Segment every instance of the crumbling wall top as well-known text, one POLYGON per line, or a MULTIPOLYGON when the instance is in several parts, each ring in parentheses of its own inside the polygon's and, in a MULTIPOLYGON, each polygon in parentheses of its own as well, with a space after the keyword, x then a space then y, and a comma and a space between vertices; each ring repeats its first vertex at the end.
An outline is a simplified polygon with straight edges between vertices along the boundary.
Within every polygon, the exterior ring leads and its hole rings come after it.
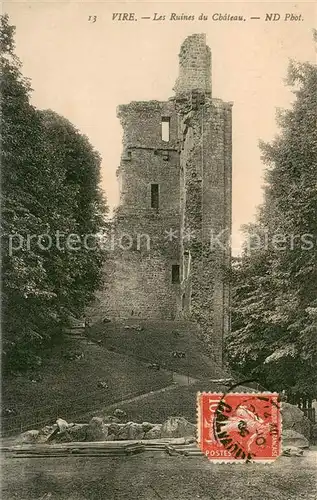
POLYGON ((211 53, 210 49, 206 44, 206 34, 194 34, 187 37, 182 44, 179 55, 179 74, 174 88, 176 95, 178 95, 195 90, 211 95, 211 53))
POLYGON ((174 108, 173 104, 169 101, 163 101, 152 100, 148 101, 131 101, 130 103, 117 106, 117 117, 121 117, 125 114, 138 113, 143 113, 145 112, 150 113, 162 111, 163 112, 168 112, 168 111, 172 112, 174 108))

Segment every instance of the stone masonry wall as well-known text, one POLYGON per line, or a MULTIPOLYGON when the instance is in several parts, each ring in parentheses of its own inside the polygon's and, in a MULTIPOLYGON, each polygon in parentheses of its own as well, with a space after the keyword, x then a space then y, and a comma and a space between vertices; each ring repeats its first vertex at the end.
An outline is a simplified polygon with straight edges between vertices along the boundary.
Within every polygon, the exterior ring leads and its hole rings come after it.
POLYGON ((118 107, 118 115, 123 128, 123 148, 121 160, 117 173, 120 185, 120 202, 113 221, 114 244, 105 267, 105 289, 99 293, 96 307, 99 317, 120 318, 136 317, 152 319, 187 319, 196 321, 201 327, 202 335, 217 363, 221 364, 223 357, 223 336, 230 326, 230 285, 227 280, 231 257, 229 240, 231 233, 231 159, 232 141, 231 104, 211 97, 211 54, 203 33, 188 36, 181 47, 179 58, 179 75, 175 87, 175 96, 168 101, 133 102, 118 107), (151 184, 158 184, 159 208, 151 207, 151 184), (180 283, 172 283, 172 265, 180 265, 180 283), (169 137, 162 140, 162 121, 169 123, 169 137), (217 241, 221 232, 224 245, 217 241))
POLYGON ((195 34, 186 38, 181 47, 179 58, 179 75, 174 89, 176 94, 179 95, 193 90, 197 90, 211 95, 211 53, 209 48, 206 44, 206 38, 205 34, 195 34))
POLYGON ((231 121, 232 104, 214 98, 204 111, 204 144, 203 207, 203 225, 204 241, 211 237, 210 243, 214 261, 213 278, 214 287, 213 294, 213 330, 212 335, 213 350, 216 354, 217 359, 221 359, 221 353, 223 353, 223 338, 228 330, 230 322, 230 287, 228 281, 228 271, 230 266, 231 256, 230 240, 231 232, 231 168, 232 160, 231 156, 232 146, 231 130, 232 126, 231 121))
POLYGON ((181 197, 182 211, 181 219, 184 233, 192 236, 189 240, 184 240, 182 246, 183 264, 190 254, 191 261, 190 284, 185 282, 182 289, 184 295, 190 294, 189 311, 185 311, 188 317, 200 323, 204 335, 216 359, 222 361, 223 337, 229 326, 229 307, 230 295, 227 280, 227 271, 230 264, 230 252, 229 237, 231 233, 231 105, 198 93, 193 100, 193 95, 189 95, 187 101, 183 96, 178 102, 178 111, 182 118, 180 126, 180 139, 182 143, 180 163, 185 194, 181 197), (222 233, 223 247, 217 239, 222 233), (216 243, 212 245, 212 236, 216 243))
POLYGON ((170 213, 179 214, 179 201, 180 197, 179 180, 179 160, 177 123, 178 119, 173 102, 165 102, 152 101, 148 102, 133 102, 128 105, 118 106, 118 114, 124 131, 123 142, 123 151, 118 172, 121 187, 119 213, 139 215, 141 213, 152 214, 153 210, 150 203, 151 189, 151 184, 159 184, 159 214, 165 214, 170 213), (170 136, 169 141, 163 141, 161 135, 161 126, 162 118, 170 120, 170 136))
POLYGON ((113 227, 115 244, 110 254, 111 262, 107 262, 105 268, 105 280, 109 292, 99 294, 99 312, 110 318, 126 318, 134 315, 142 318, 171 319, 175 318, 180 299, 179 284, 172 282, 172 265, 179 265, 179 240, 167 238, 167 231, 179 231, 180 196, 179 179, 179 159, 177 125, 177 116, 173 102, 133 102, 127 105, 119 106, 118 113, 123 129, 123 150, 118 175, 120 182, 120 203, 117 209, 113 227), (151 208, 151 184, 159 184, 159 210, 151 208), (162 118, 170 121, 170 136, 168 141, 162 141, 161 128, 162 118))
POLYGON ((171 282, 170 260, 162 257, 161 253, 152 252, 151 255, 141 257, 136 251, 127 251, 116 255, 112 255, 108 261, 105 270, 105 281, 109 293, 98 293, 94 314, 95 320, 101 320, 106 317, 112 319, 123 319, 135 317, 142 319, 175 319, 177 304, 175 297, 179 295, 179 285, 171 282))

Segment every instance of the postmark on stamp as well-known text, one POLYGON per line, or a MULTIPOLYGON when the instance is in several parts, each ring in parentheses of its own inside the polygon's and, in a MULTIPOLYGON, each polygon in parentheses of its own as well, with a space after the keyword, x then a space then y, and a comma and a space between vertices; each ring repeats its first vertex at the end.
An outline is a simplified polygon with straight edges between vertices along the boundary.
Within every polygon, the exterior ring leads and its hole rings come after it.
POLYGON ((218 462, 253 461, 270 462, 276 459, 281 453, 281 419, 279 399, 278 393, 231 393, 225 394, 204 392, 197 395, 198 435, 198 444, 209 460, 218 462))

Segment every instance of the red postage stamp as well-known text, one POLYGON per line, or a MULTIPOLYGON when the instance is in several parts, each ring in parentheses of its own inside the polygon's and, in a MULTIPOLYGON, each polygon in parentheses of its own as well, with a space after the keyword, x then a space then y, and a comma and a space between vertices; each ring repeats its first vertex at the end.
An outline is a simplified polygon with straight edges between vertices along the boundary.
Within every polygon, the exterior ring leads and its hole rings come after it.
POLYGON ((197 394, 198 432, 198 444, 205 455, 212 461, 232 462, 237 461, 265 461, 269 462, 274 460, 281 454, 281 420, 279 398, 278 393, 229 393, 224 395, 217 393, 204 393, 197 394))

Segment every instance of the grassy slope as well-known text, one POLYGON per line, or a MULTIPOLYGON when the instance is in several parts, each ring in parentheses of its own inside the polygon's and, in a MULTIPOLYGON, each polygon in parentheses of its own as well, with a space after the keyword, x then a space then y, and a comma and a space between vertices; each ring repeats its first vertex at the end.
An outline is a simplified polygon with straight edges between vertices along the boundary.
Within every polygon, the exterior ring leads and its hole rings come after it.
POLYGON ((194 324, 187 322, 129 320, 119 323, 101 323, 93 326, 89 334, 92 339, 101 341, 102 345, 107 349, 123 353, 141 360, 153 363, 157 363, 169 370, 173 371, 196 378, 222 378, 228 376, 215 362, 204 355, 205 350, 201 342, 197 337, 197 328, 194 324), (175 351, 184 352, 186 356, 185 359, 175 359, 171 353, 175 351), (144 328, 140 331, 130 328, 133 326, 138 326, 144 328))
MULTIPOLYGON (((104 408, 113 403, 172 384, 172 377, 163 371, 149 370, 146 363, 157 363, 169 370, 200 379, 225 377, 227 375, 215 363, 204 355, 204 348, 196 336, 196 327, 190 323, 178 322, 130 321, 122 323, 102 323, 91 328, 89 335, 93 340, 99 340, 100 344, 89 345, 84 341, 70 339, 53 350, 38 373, 30 373, 17 377, 7 378, 2 393, 2 408, 14 409, 17 414, 2 418, 3 431, 17 432, 23 429, 38 428, 61 417, 69 421, 79 420, 80 416, 104 408), (67 360, 63 355, 68 351, 84 352, 84 359, 67 360), (172 355, 173 350, 185 352, 186 359, 175 359, 172 355), (106 382, 108 388, 98 388, 98 381, 106 382), (141 331, 124 326, 143 326, 141 331), (32 379, 39 380, 32 383, 32 379)), ((198 389, 194 387, 181 387, 165 394, 151 395, 145 400, 130 403, 124 406, 130 419, 160 421, 173 414, 183 415, 192 420, 195 415, 195 396, 198 389)), ((207 382, 199 387, 203 390, 213 390, 207 382)))
POLYGON ((17 377, 6 378, 2 391, 2 408, 16 409, 17 416, 2 417, 3 430, 20 431, 21 422, 24 430, 33 427, 37 428, 46 423, 55 421, 58 416, 70 421, 87 412, 103 407, 114 402, 156 389, 163 387, 172 383, 171 376, 163 372, 150 370, 143 363, 123 355, 108 351, 97 345, 90 345, 85 341, 69 339, 61 346, 54 349, 42 368, 35 373, 24 374, 17 377), (84 359, 69 360, 64 357, 65 352, 84 352, 84 359), (108 388, 101 388, 97 386, 99 381, 107 382, 108 388), (35 384, 32 379, 38 380, 35 384))

